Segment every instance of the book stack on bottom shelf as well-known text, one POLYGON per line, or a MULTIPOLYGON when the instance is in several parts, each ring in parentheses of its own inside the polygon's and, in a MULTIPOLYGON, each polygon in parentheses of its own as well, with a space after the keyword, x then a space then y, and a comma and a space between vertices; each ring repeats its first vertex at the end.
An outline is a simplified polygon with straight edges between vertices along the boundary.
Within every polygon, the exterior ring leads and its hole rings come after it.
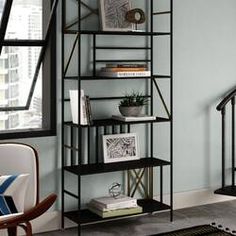
POLYGON ((115 198, 113 197, 103 197, 92 199, 88 205, 88 209, 92 212, 98 215, 103 218, 113 217, 118 216, 122 216, 135 214, 142 213, 143 210, 142 207, 138 206, 137 201, 137 199, 129 197, 124 195, 121 195, 115 198))

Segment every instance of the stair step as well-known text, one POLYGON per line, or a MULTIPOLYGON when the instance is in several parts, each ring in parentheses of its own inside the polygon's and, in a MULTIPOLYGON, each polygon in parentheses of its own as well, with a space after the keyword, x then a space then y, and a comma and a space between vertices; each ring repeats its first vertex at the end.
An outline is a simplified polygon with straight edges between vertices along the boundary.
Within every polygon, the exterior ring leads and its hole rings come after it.
POLYGON ((217 194, 219 194, 231 196, 236 196, 236 186, 227 186, 216 190, 215 191, 214 193, 217 194))

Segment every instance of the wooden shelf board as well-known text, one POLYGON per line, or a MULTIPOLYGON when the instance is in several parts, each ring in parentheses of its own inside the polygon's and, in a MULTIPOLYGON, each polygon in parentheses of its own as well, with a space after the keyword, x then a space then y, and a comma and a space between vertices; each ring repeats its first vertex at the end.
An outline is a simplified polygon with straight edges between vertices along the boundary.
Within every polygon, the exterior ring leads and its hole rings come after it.
POLYGON ((134 214, 130 215, 113 217, 107 218, 103 218, 93 213, 86 209, 85 210, 77 211, 76 211, 67 212, 63 215, 68 218, 72 221, 78 224, 99 223, 105 222, 106 221, 110 221, 116 219, 120 219, 124 218, 128 216, 142 215, 142 214, 155 212, 169 210, 171 209, 170 206, 152 199, 140 199, 137 204, 143 207, 143 212, 138 214, 134 214))
POLYGON ((85 164, 73 166, 70 166, 64 167, 64 171, 65 170, 74 174, 79 175, 89 175, 102 173, 118 171, 134 169, 138 169, 142 168, 160 166, 170 165, 170 162, 156 158, 142 158, 138 160, 136 160, 119 162, 111 163, 107 163, 89 164, 85 164))

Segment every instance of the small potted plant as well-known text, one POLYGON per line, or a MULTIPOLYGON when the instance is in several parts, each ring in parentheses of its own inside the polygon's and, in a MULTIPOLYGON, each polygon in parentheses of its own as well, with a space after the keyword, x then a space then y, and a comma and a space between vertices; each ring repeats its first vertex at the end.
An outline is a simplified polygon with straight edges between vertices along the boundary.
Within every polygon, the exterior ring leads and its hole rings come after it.
POLYGON ((120 113, 124 116, 140 116, 143 106, 148 104, 148 98, 142 95, 144 94, 137 92, 133 92, 130 94, 126 94, 124 98, 120 101, 119 105, 119 109, 120 113))

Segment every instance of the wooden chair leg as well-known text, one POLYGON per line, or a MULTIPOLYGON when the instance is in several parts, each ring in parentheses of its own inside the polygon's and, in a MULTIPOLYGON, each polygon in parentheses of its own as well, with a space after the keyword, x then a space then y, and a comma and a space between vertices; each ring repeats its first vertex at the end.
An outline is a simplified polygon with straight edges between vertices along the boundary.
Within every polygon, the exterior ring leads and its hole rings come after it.
POLYGON ((32 236, 32 227, 30 222, 26 222, 26 236, 32 236))
POLYGON ((16 227, 11 227, 7 229, 8 233, 8 236, 17 236, 17 227, 15 226, 16 227))
POLYGON ((32 236, 32 227, 30 222, 25 222, 24 224, 20 224, 19 226, 24 229, 24 230, 26 234, 26 236, 32 236))

